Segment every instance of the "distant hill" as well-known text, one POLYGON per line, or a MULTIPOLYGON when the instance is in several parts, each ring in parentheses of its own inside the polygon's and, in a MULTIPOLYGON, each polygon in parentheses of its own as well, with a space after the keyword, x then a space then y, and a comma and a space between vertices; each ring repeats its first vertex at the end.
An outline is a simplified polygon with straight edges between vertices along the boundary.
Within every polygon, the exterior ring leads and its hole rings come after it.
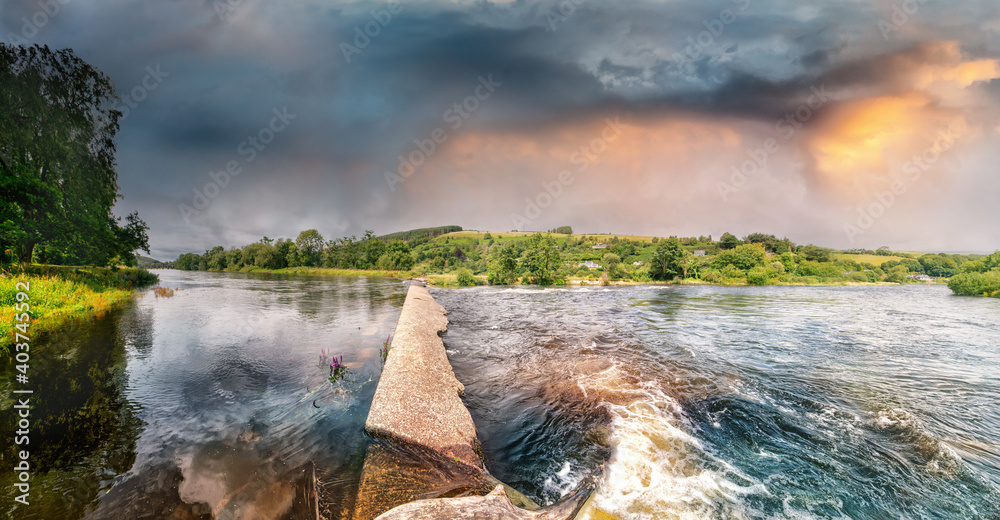
POLYGON ((454 225, 442 226, 436 227, 415 229, 411 230, 392 233, 380 236, 375 238, 388 242, 395 240, 401 240, 406 242, 433 237, 449 233, 461 231, 464 229, 460 226, 454 225))
POLYGON ((138 267, 145 269, 166 268, 170 268, 171 264, 168 262, 164 262, 148 257, 138 255, 137 257, 138 267))

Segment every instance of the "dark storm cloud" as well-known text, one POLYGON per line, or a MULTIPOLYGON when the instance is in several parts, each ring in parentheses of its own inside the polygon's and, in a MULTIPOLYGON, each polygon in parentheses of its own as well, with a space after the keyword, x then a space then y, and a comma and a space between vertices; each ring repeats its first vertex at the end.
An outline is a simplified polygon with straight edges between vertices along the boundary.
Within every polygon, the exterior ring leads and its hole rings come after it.
MULTIPOLYGON (((421 206, 386 187, 383 172, 397 168, 397 157, 444 123, 442 114, 473 93, 482 75, 502 84, 453 135, 468 131, 529 132, 541 128, 561 129, 610 114, 646 119, 681 114, 690 117, 771 123, 802 103, 815 84, 879 90, 891 87, 901 66, 936 59, 911 33, 918 27, 927 39, 953 39, 980 56, 996 56, 1000 44, 987 30, 971 34, 966 28, 996 15, 985 8, 949 14, 943 7, 927 5, 887 41, 875 22, 891 15, 891 4, 763 2, 758 0, 656 2, 632 0, 620 2, 406 2, 387 18, 389 4, 379 2, 174 0, 68 0, 28 42, 70 48, 110 75, 124 96, 141 84, 148 68, 159 66, 170 75, 131 109, 119 137, 120 184, 125 195, 119 213, 139 209, 150 224, 154 251, 163 258, 217 244, 236 245, 261 235, 290 236, 309 226, 328 234, 358 233, 369 227, 385 233, 453 215, 421 206), (297 116, 198 216, 186 223, 178 209, 229 160, 246 161, 238 146, 267 126, 273 110, 284 108, 297 116), (378 35, 360 38, 358 32, 375 23, 378 35), (360 51, 345 58, 345 44, 360 51)), ((22 33, 23 19, 39 11, 41 3, 28 0, 4 0, 0 23, 6 37, 22 33)), ((509 224, 472 215, 460 225, 505 228, 509 224)), ((491 204, 487 195, 470 192, 467 196, 491 204)), ((442 183, 442 194, 456 187, 442 183)))

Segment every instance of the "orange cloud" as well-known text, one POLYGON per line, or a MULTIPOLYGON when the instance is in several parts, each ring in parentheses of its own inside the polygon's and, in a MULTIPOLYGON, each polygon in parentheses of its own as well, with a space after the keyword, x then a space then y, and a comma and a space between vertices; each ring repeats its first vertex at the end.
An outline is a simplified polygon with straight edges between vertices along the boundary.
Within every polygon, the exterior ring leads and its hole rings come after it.
POLYGON ((898 165, 933 145, 939 133, 947 130, 951 135, 960 137, 969 133, 969 126, 963 113, 957 110, 938 107, 927 94, 911 92, 900 95, 869 98, 847 102, 835 107, 813 128, 806 145, 821 183, 829 190, 840 193, 857 192, 865 193, 873 186, 883 185, 898 165))

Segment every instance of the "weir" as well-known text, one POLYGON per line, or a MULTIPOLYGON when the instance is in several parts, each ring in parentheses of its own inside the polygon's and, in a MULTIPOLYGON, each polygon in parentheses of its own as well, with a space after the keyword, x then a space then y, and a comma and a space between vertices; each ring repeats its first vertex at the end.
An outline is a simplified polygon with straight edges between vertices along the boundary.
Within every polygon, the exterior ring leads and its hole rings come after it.
POLYGON ((574 518, 596 488, 596 476, 586 479, 566 498, 553 506, 542 508, 517 491, 488 474, 474 423, 461 398, 465 387, 456 379, 440 336, 447 330, 446 310, 434 300, 422 282, 415 280, 410 284, 366 423, 366 432, 375 438, 367 450, 353 516, 354 520, 418 518, 449 520, 456 518, 537 519, 564 520, 574 518))

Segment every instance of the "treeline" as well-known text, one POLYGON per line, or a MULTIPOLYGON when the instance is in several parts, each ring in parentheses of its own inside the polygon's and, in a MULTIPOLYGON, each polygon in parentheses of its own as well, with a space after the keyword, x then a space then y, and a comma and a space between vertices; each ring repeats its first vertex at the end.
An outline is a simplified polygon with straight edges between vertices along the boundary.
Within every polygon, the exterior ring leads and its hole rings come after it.
MULTIPOLYGON (((1000 291, 1000 252, 986 257, 971 255, 924 254, 918 258, 901 252, 881 264, 812 244, 802 245, 769 234, 755 233, 740 238, 725 232, 717 242, 710 236, 656 238, 650 239, 601 235, 536 234, 463 232, 442 236, 429 236, 424 229, 378 237, 368 230, 361 238, 352 236, 328 241, 316 230, 306 230, 293 239, 267 239, 243 247, 226 249, 218 246, 202 254, 183 254, 171 265, 177 269, 245 271, 305 266, 347 269, 367 269, 424 274, 451 274, 461 286, 477 283, 563 285, 575 280, 596 283, 691 280, 730 285, 914 282, 922 276, 951 277, 956 294, 990 294, 1000 291), (411 236, 410 241, 384 239, 399 236, 411 236)), ((869 251, 850 251, 858 255, 871 255, 869 251)))
POLYGON ((419 239, 429 239, 441 235, 464 230, 461 226, 450 225, 452 226, 443 226, 427 228, 422 228, 406 231, 392 233, 376 237, 387 242, 398 240, 409 242, 419 239))
POLYGON ((174 269, 227 271, 269 270, 293 267, 316 267, 350 269, 376 269, 392 271, 406 271, 413 267, 414 261, 409 244, 400 240, 385 241, 369 230, 360 238, 352 236, 327 241, 315 228, 300 233, 295 240, 281 238, 276 240, 264 237, 261 241, 238 248, 227 249, 217 246, 200 255, 193 253, 182 254, 171 265, 174 269))

